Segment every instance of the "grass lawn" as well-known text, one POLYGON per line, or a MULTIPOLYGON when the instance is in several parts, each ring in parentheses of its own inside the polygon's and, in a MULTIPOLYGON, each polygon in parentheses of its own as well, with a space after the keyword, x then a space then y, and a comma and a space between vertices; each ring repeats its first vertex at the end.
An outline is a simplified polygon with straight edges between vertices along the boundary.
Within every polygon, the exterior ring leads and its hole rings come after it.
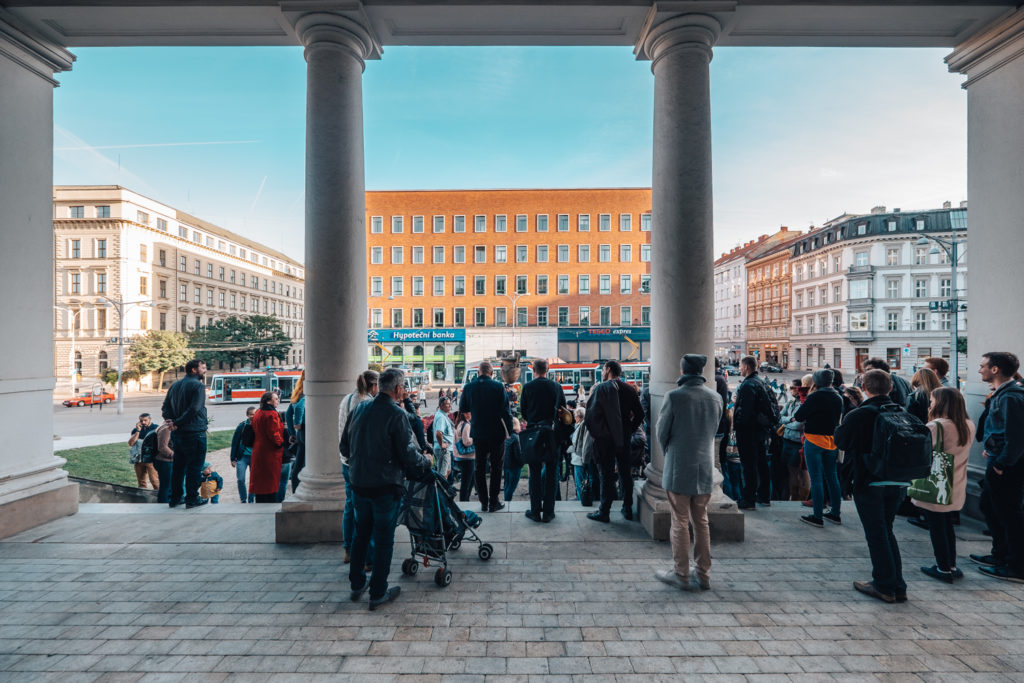
MULTIPOLYGON (((67 459, 66 469, 70 476, 134 487, 137 483, 133 467, 128 461, 128 448, 125 441, 116 443, 59 451, 58 455, 67 459)), ((234 430, 223 430, 208 433, 207 450, 212 451, 229 447, 234 430)))

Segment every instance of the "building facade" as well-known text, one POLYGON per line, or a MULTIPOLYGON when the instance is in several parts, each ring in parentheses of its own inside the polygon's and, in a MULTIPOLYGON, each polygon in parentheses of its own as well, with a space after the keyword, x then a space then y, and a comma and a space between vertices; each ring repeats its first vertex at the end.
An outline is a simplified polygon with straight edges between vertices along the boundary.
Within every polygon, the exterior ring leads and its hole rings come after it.
POLYGON ((117 367, 119 336, 118 304, 124 302, 124 349, 127 368, 129 343, 150 330, 192 331, 219 319, 250 314, 276 316, 293 343, 287 360, 274 365, 303 366, 303 295, 304 269, 301 263, 264 246, 120 186, 56 186, 53 192, 55 255, 55 284, 54 313, 55 373, 60 391, 91 389, 105 369, 117 367))
MULTIPOLYGON (((862 361, 869 357, 885 358, 893 370, 909 376, 921 366, 925 357, 936 356, 952 359, 954 314, 959 337, 966 337, 967 254, 964 245, 967 227, 967 202, 954 209, 948 202, 942 209, 907 212, 876 207, 871 214, 847 218, 813 232, 793 246, 793 358, 796 367, 814 369, 826 364, 859 373, 862 361), (951 258, 950 243, 955 240, 959 245, 955 270, 951 258), (956 299, 958 311, 949 303, 956 299)), ((961 376, 967 375, 961 355, 961 376)))
POLYGON ((576 362, 625 357, 649 358, 651 189, 632 189, 428 191, 374 191, 366 193, 369 361, 431 370, 436 379, 460 382, 468 363, 513 351, 576 362))
POLYGON ((759 360, 786 369, 790 366, 790 349, 789 345, 790 329, 791 281, 789 269, 790 246, 802 233, 787 231, 785 238, 765 244, 751 251, 746 264, 747 280, 747 352, 759 360))

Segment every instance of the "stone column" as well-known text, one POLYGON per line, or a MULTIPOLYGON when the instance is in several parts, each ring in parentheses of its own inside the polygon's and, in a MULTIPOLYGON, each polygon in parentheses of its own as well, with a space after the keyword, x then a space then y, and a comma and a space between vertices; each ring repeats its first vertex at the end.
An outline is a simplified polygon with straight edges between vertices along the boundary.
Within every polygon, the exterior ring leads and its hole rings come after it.
MULTIPOLYGON (((969 278, 965 276, 969 307, 965 314, 968 343, 968 361, 962 372, 967 381, 963 388, 971 417, 977 422, 982 409, 981 403, 989 390, 976 373, 983 353, 989 351, 1010 351, 1024 358, 1024 313, 1010 301, 1019 292, 1024 291, 1024 269, 1020 268, 1019 246, 1024 229, 1024 129, 1020 124, 1024 108, 1024 8, 983 29, 959 46, 946 60, 950 71, 966 74, 968 78, 963 86, 968 93, 968 246, 960 252, 965 263, 970 263, 969 278)), ((985 466, 980 447, 976 443, 969 465, 967 510, 977 517, 978 481, 984 476, 985 466)))
POLYGON ((307 71, 305 298, 306 393, 306 461, 297 491, 284 502, 275 522, 278 543, 340 542, 345 494, 338 448, 337 411, 342 397, 355 389, 356 378, 367 366, 367 310, 365 220, 365 194, 361 82, 365 59, 380 52, 368 30, 354 18, 332 13, 314 13, 300 16, 294 25, 304 46, 307 71))
POLYGON ((53 406, 54 254, 52 185, 53 181, 53 104, 54 73, 70 69, 74 58, 70 53, 22 30, 0 9, 0 208, 0 272, 17 287, 3 298, 0 317, 8 324, 0 338, 0 414, 6 427, 0 457, 0 539, 78 510, 78 485, 68 481, 64 459, 53 456, 53 406))
POLYGON ((664 459, 656 434, 656 422, 664 395, 673 388, 680 373, 680 360, 685 353, 700 353, 708 356, 707 377, 713 383, 714 332, 712 167, 709 66, 721 26, 717 18, 702 14, 683 14, 652 24, 641 38, 638 54, 651 60, 655 83, 652 195, 652 285, 651 400, 654 422, 651 465, 646 470, 647 479, 639 488, 639 519, 653 539, 667 540, 670 522, 666 494, 661 487, 664 459))

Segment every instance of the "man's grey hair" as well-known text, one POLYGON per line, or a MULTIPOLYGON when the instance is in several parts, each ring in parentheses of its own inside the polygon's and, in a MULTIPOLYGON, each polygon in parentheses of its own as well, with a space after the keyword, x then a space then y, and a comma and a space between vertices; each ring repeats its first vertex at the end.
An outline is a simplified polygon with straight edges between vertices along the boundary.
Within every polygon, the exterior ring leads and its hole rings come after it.
POLYGON ((580 406, 575 409, 574 413, 576 417, 581 419, 585 417, 586 411, 584 407, 580 406))
POLYGON ((403 371, 395 368, 389 368, 380 374, 379 381, 379 390, 384 393, 389 394, 393 394, 397 388, 403 385, 405 376, 403 371))

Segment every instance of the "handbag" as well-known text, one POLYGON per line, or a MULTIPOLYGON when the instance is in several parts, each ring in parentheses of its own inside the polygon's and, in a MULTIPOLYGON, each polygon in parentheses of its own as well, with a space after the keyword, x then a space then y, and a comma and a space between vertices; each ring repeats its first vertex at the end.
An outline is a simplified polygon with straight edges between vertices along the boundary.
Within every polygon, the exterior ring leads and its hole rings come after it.
POLYGON ((937 427, 935 444, 933 445, 931 471, 927 477, 912 480, 911 484, 907 491, 907 495, 912 499, 922 502, 940 505, 952 505, 953 494, 954 456, 944 450, 943 437, 944 430, 941 423, 936 423, 937 427))
POLYGON ((519 435, 522 463, 529 465, 538 465, 548 461, 554 434, 553 430, 547 426, 535 426, 522 430, 519 435))

